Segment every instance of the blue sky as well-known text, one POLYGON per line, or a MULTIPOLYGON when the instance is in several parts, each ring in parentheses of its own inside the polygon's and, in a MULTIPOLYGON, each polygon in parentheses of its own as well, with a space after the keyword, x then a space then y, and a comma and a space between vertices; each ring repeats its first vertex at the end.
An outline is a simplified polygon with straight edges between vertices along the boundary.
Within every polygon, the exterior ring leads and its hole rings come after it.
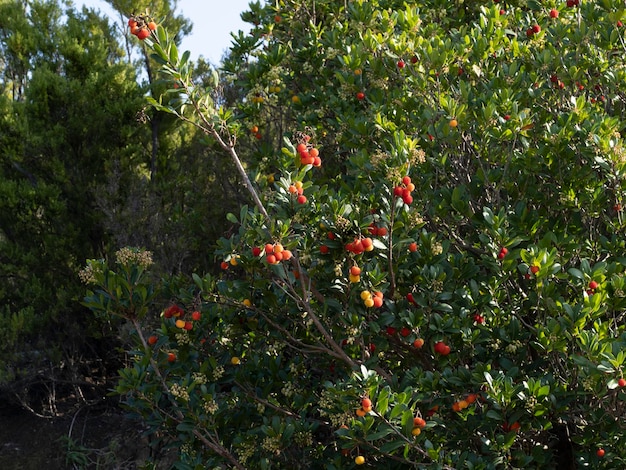
MULTIPOLYGON (((202 55, 213 64, 218 64, 225 50, 229 49, 231 42, 230 32, 241 30, 248 31, 248 25, 240 20, 240 12, 248 9, 249 0, 178 0, 177 10, 193 22, 193 29, 192 34, 184 39, 180 49, 192 51, 190 56, 194 59, 202 55)), ((98 9, 107 14, 111 15, 112 11, 108 4, 103 0, 76 0, 75 4, 79 7, 83 4, 89 7, 98 9)), ((116 22, 118 18, 116 14, 113 18, 116 22)))

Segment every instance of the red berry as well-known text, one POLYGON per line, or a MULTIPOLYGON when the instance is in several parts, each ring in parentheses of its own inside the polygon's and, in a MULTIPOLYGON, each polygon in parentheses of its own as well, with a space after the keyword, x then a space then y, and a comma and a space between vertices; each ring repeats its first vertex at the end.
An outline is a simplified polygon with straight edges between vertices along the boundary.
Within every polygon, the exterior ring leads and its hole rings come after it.
POLYGON ((326 245, 321 245, 320 248, 320 253, 323 254, 328 254, 330 250, 328 246, 326 245))
POLYGON ((502 260, 503 259, 505 258, 506 254, 507 253, 501 252, 498 255, 498 259, 502 260))
POLYGON ((266 256, 266 262, 269 264, 273 265, 278 263, 278 262, 275 255, 274 254, 270 254, 266 256))
POLYGON ((411 179, 408 175, 403 177, 402 182, 405 186, 410 184, 411 183, 411 179))
POLYGON ((532 29, 533 33, 536 34, 540 32, 541 31, 541 27, 537 24, 533 25, 531 29, 532 29))
POLYGON ((597 282, 592 280, 589 284, 589 289, 593 290, 597 289, 598 285, 598 283, 597 282))
POLYGON ((412 293, 408 293, 406 297, 409 302, 413 304, 415 304, 415 301, 413 296, 412 293))
POLYGON ((417 349, 423 348, 422 347, 424 343, 424 341, 422 338, 418 338, 413 342, 413 346, 417 349))
POLYGON ((256 246, 252 248, 252 254, 254 257, 258 257, 261 253, 262 249, 259 247, 256 246))
POLYGON ((596 452, 596 455, 600 458, 604 457, 605 453, 605 450, 603 448, 599 448, 596 452))
POLYGON ((419 417, 415 417, 413 421, 413 425, 416 427, 421 428, 423 429, 426 425, 426 421, 423 418, 419 417))
POLYGON ((500 253, 502 253, 506 255, 507 253, 508 255, 508 249, 506 247, 502 247, 500 251, 500 253))
POLYGON ((624 388, 622 387, 626 387, 626 379, 622 378, 621 377, 618 381, 618 386, 624 388))
POLYGON ((540 269, 539 266, 534 265, 530 267, 530 272, 534 275, 536 275, 540 269))
POLYGON ((176 361, 176 355, 174 353, 170 352, 169 354, 168 352, 168 356, 167 361, 171 363, 176 361))
POLYGON ((274 251, 274 245, 269 243, 265 245, 264 250, 266 255, 272 254, 274 251))
POLYGON ((391 336, 395 334, 396 332, 396 328, 392 327, 393 326, 388 326, 386 329, 386 333, 391 336))
POLYGON ((227 270, 229 267, 229 263, 225 261, 222 261, 220 265, 222 270, 227 270))
POLYGON ((357 100, 361 101, 365 99, 365 94, 362 92, 358 92, 356 95, 357 100))
POLYGON ((405 64, 406 63, 402 60, 399 60, 397 63, 398 68, 402 69, 403 67, 404 69, 405 64))
POLYGON ((558 18, 559 14, 558 10, 554 9, 551 9, 549 13, 549 16, 554 19, 558 18))
POLYGON ((359 276, 361 273, 361 269, 357 266, 352 266, 350 270, 350 274, 354 276, 359 276))
POLYGON ((364 410, 371 409, 372 407, 372 403, 370 399, 368 398, 363 398, 361 404, 361 405, 364 410))
POLYGON ((408 248, 410 252, 416 252, 418 248, 418 244, 415 242, 411 242, 413 243, 410 243, 408 248))
POLYGON ((410 205, 413 201, 413 197, 409 194, 410 195, 405 195, 402 197, 403 201, 406 205, 410 205))
POLYGON ((186 323, 185 321, 184 328, 185 330, 189 331, 193 329, 193 323, 192 323, 188 321, 186 323))
POLYGON ((444 353, 446 349, 448 346, 442 341, 437 341, 434 346, 434 350, 436 353, 444 355, 444 353))
POLYGON ((410 335, 411 334, 411 330, 409 328, 405 327, 403 327, 400 331, 400 335, 404 337, 406 337, 410 335))
POLYGON ((306 196, 302 195, 299 195, 297 199, 297 202, 300 204, 304 204, 308 201, 307 200, 306 196))
POLYGON ((194 311, 192 314, 192 320, 196 321, 200 320, 201 316, 201 313, 198 311, 194 311))
POLYGON ((411 63, 414 64, 418 62, 418 60, 417 56, 413 56, 411 59, 411 63))
POLYGON ((149 337, 147 341, 150 346, 151 344, 151 346, 157 343, 158 339, 159 338, 155 335, 153 335, 149 337))
POLYGON ((505 121, 511 120, 510 119, 510 115, 506 114, 508 115, 504 115, 504 117, 503 117, 505 121))
POLYGON ((150 36, 150 30, 147 28, 143 28, 139 30, 136 35, 138 39, 143 40, 150 36))
POLYGON ((372 298, 373 303, 373 307, 378 308, 382 307, 383 303, 383 301, 382 297, 381 297, 376 296, 372 298))

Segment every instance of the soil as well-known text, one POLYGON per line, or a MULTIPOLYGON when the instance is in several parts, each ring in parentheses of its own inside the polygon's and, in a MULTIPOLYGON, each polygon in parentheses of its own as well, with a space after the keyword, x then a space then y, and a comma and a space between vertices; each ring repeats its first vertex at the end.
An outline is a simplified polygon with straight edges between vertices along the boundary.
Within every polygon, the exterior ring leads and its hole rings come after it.
POLYGON ((15 406, 7 406, 0 408, 0 470, 112 469, 120 470, 145 468, 144 463, 150 456, 150 450, 147 439, 142 436, 141 424, 127 417, 115 403, 110 404, 103 400, 97 404, 77 406, 72 410, 55 417, 45 418, 15 406))

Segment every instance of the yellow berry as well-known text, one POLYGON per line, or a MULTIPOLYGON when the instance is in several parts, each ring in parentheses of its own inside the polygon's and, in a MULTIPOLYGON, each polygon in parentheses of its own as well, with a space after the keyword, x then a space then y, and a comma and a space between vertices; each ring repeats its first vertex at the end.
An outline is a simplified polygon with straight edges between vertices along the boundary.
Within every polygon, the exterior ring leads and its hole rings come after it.
POLYGON ((370 308, 374 306, 374 301, 371 297, 366 299, 365 298, 364 303, 365 307, 370 308))
POLYGON ((357 275, 350 274, 349 277, 350 282, 352 283, 356 283, 360 282, 360 277, 361 276, 357 275))
POLYGON ((362 456, 357 456, 355 459, 355 464, 358 465, 363 465, 365 462, 365 458, 362 456))
POLYGON ((414 436, 419 436, 421 433, 421 429, 418 427, 414 428, 413 427, 412 434, 414 436))
POLYGON ((234 365, 239 365, 241 361, 240 360, 238 357, 235 356, 231 358, 231 364, 234 365))
POLYGON ((362 291, 360 295, 360 296, 362 300, 371 299, 372 296, 370 292, 368 291, 362 291))
POLYGON ((185 321, 180 319, 177 319, 175 323, 176 327, 183 329, 185 325, 185 321))
POLYGON ((247 299, 243 300, 243 305, 247 307, 251 307, 252 305, 252 303, 250 299, 247 299))

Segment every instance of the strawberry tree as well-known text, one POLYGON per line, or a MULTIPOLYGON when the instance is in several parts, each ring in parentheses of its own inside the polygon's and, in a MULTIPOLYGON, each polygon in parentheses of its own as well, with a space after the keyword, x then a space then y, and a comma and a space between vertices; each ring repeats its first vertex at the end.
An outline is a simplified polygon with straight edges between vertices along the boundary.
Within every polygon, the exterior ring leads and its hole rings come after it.
POLYGON ((122 371, 118 391, 159 437, 180 450, 179 468, 203 468, 209 465, 239 468, 319 467, 324 468, 547 468, 556 464, 616 468, 623 466, 624 359, 624 186, 625 50, 623 2, 519 2, 453 5, 437 0, 410 2, 376 0, 345 2, 285 1, 251 5, 244 18, 254 26, 250 35, 237 37, 222 71, 241 91, 241 100, 229 106, 211 99, 220 81, 216 73, 207 90, 193 83, 188 52, 181 55, 163 28, 144 38, 166 81, 175 84, 164 96, 147 98, 153 106, 195 126, 229 155, 251 202, 226 218, 233 225, 232 236, 219 240, 216 253, 220 274, 193 277, 193 282, 151 282, 152 296, 132 297, 141 318, 108 298, 128 297, 135 290, 111 288, 123 267, 92 261, 99 286, 86 300, 92 309, 130 319, 139 337, 133 366, 122 371))

